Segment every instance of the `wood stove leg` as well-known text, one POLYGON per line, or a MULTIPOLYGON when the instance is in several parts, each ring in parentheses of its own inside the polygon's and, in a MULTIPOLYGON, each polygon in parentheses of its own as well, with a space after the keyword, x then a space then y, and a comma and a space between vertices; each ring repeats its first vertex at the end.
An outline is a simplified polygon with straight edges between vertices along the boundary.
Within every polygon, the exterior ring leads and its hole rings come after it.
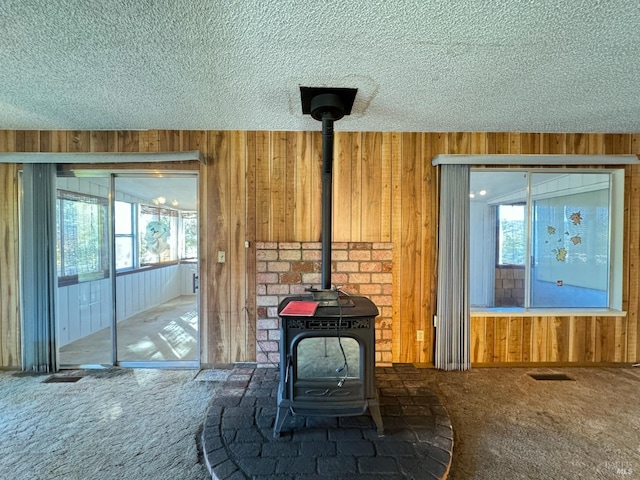
POLYGON ((369 410, 372 417, 375 423, 377 428, 377 432, 379 436, 384 436, 384 430, 383 423, 381 415, 380 407, 377 400, 374 402, 369 402, 369 410))
POLYGON ((278 438, 280 436, 281 430, 287 415, 289 408, 281 406, 278 407, 274 426, 273 435, 274 438, 278 438))

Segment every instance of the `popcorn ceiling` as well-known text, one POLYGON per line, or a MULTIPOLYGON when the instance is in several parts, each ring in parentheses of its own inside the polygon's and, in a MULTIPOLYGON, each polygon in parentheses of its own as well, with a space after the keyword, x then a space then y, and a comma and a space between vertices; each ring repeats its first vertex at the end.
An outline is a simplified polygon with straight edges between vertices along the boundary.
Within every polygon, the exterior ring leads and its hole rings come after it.
POLYGON ((8 0, 0 8, 0 129, 165 129, 320 130, 320 124, 300 112, 299 86, 355 87, 359 89, 352 115, 340 120, 335 129, 357 131, 520 131, 543 132, 640 132, 640 4, 635 0, 604 2, 597 0, 552 1, 474 0, 456 2, 392 0, 302 2, 293 0, 235 1, 194 0, 141 2, 134 0, 8 0))

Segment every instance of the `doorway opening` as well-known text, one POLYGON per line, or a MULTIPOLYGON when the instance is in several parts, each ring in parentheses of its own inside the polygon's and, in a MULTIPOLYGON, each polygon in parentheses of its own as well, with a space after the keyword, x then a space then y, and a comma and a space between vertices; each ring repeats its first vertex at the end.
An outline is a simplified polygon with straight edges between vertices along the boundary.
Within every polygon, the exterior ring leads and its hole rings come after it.
POLYGON ((58 365, 62 368, 95 367, 116 365, 134 367, 175 367, 198 368, 200 355, 199 333, 198 256, 198 178, 196 173, 156 172, 109 172, 75 171, 73 176, 58 177, 56 198, 58 283, 57 312, 58 365))

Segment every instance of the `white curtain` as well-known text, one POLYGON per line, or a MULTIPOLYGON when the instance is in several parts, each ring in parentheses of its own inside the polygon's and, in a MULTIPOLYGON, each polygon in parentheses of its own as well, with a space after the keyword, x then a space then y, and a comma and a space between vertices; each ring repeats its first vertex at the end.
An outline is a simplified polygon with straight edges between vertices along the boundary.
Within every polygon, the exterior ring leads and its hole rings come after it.
POLYGON ((440 198, 438 256, 438 267, 436 341, 435 364, 437 368, 445 370, 468 370, 470 366, 470 326, 469 291, 469 165, 440 164, 440 198))
POLYGON ((56 360, 55 325, 57 277, 56 256, 56 164, 25 164, 23 171, 23 190, 21 243, 22 271, 22 303, 23 307, 22 334, 22 367, 24 371, 48 372, 57 370, 56 360))

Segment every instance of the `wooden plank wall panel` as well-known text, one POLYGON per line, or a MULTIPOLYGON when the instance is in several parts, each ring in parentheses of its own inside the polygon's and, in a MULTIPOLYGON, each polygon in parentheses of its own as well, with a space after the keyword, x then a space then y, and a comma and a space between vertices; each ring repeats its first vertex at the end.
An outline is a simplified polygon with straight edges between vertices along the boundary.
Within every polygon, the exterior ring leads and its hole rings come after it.
POLYGON ((247 132, 229 132, 228 174, 229 178, 230 216, 234 221, 230 222, 229 244, 228 256, 229 282, 228 287, 230 291, 229 316, 229 351, 228 355, 231 362, 248 361, 248 323, 244 307, 247 303, 247 251, 244 244, 247 237, 247 223, 246 219, 247 205, 247 199, 245 186, 247 169, 246 158, 247 132))
POLYGON ((390 221, 391 227, 390 236, 394 245, 393 254, 393 288, 392 293, 393 301, 392 312, 392 356, 394 362, 400 362, 402 347, 402 334, 404 322, 398 320, 404 317, 400 300, 402 279, 404 274, 404 265, 401 258, 401 249, 396 247, 402 242, 402 198, 401 194, 402 188, 401 179, 402 165, 398 159, 402 157, 402 142, 400 133, 394 132, 385 135, 389 145, 383 150, 390 155, 391 207, 391 214, 390 221))
POLYGON ((402 202, 400 244, 395 246, 401 251, 400 260, 402 264, 402 280, 400 284, 400 306, 402 313, 400 362, 409 362, 419 358, 419 345, 416 341, 416 330, 424 330, 424 315, 421 311, 421 299, 423 290, 421 270, 422 260, 421 230, 422 154, 421 134, 415 133, 403 133, 401 137, 403 146, 401 160, 401 204, 402 202))
POLYGON ((335 149, 333 167, 333 205, 332 226, 333 240, 339 242, 347 242, 354 238, 351 234, 352 220, 351 209, 352 211, 352 174, 351 170, 352 148, 352 135, 348 132, 336 132, 334 140, 335 149))
MULTIPOLYGON (((15 368, 19 366, 21 361, 20 326, 19 281, 18 231, 15 227, 18 222, 18 211, 17 207, 18 193, 18 169, 16 164, 0 164, 0 367, 15 368)), ((14 137, 10 138, 0 133, 0 151, 7 151, 14 137)))
MULTIPOLYGON (((205 364, 254 359, 255 351, 255 262, 254 241, 320 241, 322 140, 320 132, 236 132, 151 130, 146 132, 114 131, 0 131, 0 151, 86 152, 159 152, 201 149, 208 164, 200 167, 201 219, 201 299, 203 310, 202 359, 205 364), (217 251, 228 252, 225 264, 216 263, 217 251)), ((432 318, 435 308, 438 197, 438 169, 430 164, 437 153, 590 153, 640 153, 640 135, 587 133, 511 133, 453 132, 444 133, 336 132, 334 166, 334 240, 394 242, 393 361, 431 363, 433 352, 432 318), (416 329, 425 330, 425 343, 416 343, 416 329)), ((638 361, 640 354, 638 311, 640 307, 640 167, 627 167, 625 181, 625 272, 623 300, 628 317, 592 317, 472 318, 472 358, 474 363, 567 361, 572 362, 638 361)), ((17 316, 3 313, 0 322, 3 345, 10 342, 12 359, 18 354, 17 316)), ((7 202, 6 190, 0 196, 7 202)), ((3 349, 3 363, 8 361, 3 349)))
POLYGON ((219 251, 229 252, 232 228, 231 218, 229 138, 227 132, 210 132, 208 142, 212 155, 212 165, 208 167, 202 181, 206 183, 206 211, 202 212, 206 223, 203 228, 207 262, 202 273, 207 285, 201 295, 206 295, 207 314, 208 318, 206 343, 207 347, 206 362, 211 363, 231 361, 231 334, 232 330, 231 319, 233 309, 231 303, 230 268, 236 260, 229 255, 224 263, 218 263, 217 256, 219 251))
POLYGON ((359 177, 362 181, 360 206, 361 212, 359 226, 361 241, 382 241, 382 221, 389 222, 389 217, 382 214, 383 192, 383 175, 389 174, 383 168, 382 162, 381 145, 382 134, 378 132, 372 133, 362 133, 362 140, 359 177))
POLYGON ((295 167, 294 189, 292 193, 294 195, 295 215, 293 219, 293 238, 301 238, 310 239, 313 225, 312 218, 313 213, 312 190, 312 184, 314 177, 314 170, 318 165, 313 162, 312 151, 312 137, 311 132, 295 132, 295 150, 292 154, 291 162, 295 167))

